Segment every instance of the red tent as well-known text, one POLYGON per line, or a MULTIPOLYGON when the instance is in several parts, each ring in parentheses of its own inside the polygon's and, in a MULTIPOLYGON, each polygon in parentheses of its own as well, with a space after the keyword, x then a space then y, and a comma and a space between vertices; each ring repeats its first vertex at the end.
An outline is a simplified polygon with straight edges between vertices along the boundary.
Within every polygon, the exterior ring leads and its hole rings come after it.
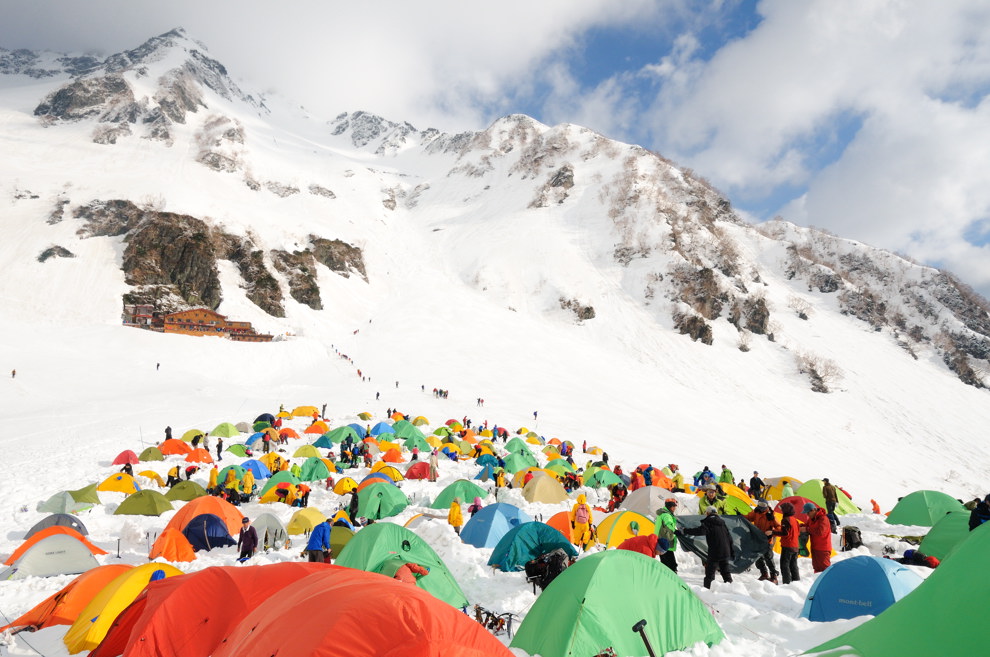
POLYGON ((423 590, 381 575, 337 566, 327 566, 325 570, 307 576, 248 614, 213 654, 217 657, 269 657, 273 655, 305 655, 313 657, 327 657, 345 654, 352 657, 511 657, 509 650, 474 619, 423 590))
POLYGON ((92 599, 108 584, 117 577, 134 566, 118 563, 96 567, 78 576, 62 589, 44 600, 8 625, 0 628, 0 632, 10 628, 33 627, 37 630, 56 625, 71 625, 92 599))
POLYGON ((159 451, 164 455, 184 455, 189 453, 192 451, 192 447, 180 439, 165 439, 158 447, 159 451))
POLYGON ((113 460, 112 465, 136 464, 139 463, 139 459, 133 450, 124 450, 113 460))
POLYGON ((794 506, 795 512, 795 516, 800 522, 804 523, 808 521, 807 514, 803 513, 803 508, 806 503, 811 503, 817 508, 822 508, 818 504, 807 498, 796 496, 792 496, 780 500, 774 508, 775 513, 780 513, 780 507, 782 503, 789 502, 794 506))
POLYGON ((284 562, 262 566, 219 566, 180 576, 154 581, 118 616, 100 645, 90 653, 90 657, 163 657, 167 656, 206 657, 213 654, 234 627, 249 613, 301 578, 327 568, 327 563, 284 562))
POLYGON ((429 464, 425 461, 418 461, 409 467, 405 474, 405 479, 427 479, 429 475, 429 464))

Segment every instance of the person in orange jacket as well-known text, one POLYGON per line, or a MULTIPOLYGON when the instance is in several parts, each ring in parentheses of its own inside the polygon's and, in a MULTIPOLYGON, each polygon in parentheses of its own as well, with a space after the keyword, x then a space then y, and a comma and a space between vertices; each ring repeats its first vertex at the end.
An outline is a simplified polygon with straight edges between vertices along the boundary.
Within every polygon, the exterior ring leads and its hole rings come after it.
POLYGON ((570 519, 572 530, 572 543, 579 546, 585 546, 590 540, 591 507, 587 504, 587 500, 585 494, 580 494, 577 498, 576 503, 572 508, 570 515, 570 519))
POLYGON ((458 536, 464 523, 461 508, 461 501, 459 497, 455 497, 452 502, 451 506, 448 513, 448 522, 454 529, 458 536))
POLYGON ((778 584, 778 575, 773 558, 773 547, 776 540, 776 533, 781 529, 781 525, 776 519, 766 500, 760 499, 757 504, 757 508, 752 511, 744 517, 767 536, 767 542, 765 550, 757 560, 756 565, 760 572, 759 581, 768 580, 774 584, 778 584))
POLYGON ((642 473, 638 469, 633 471, 630 475, 630 480, 629 491, 634 491, 645 486, 645 479, 642 473))
POLYGON ((800 547, 800 531, 801 523, 795 516, 795 510, 793 504, 789 502, 780 503, 779 510, 783 516, 780 530, 774 531, 774 535, 779 536, 781 541, 780 564, 780 569, 782 580, 784 585, 800 580, 797 559, 800 547))
POLYGON ((810 541, 810 547, 813 569, 816 574, 822 572, 830 566, 830 557, 832 550, 831 534, 832 530, 829 515, 819 507, 810 502, 805 504, 803 511, 808 515, 807 525, 810 541))
POLYGON ((393 578, 402 582, 416 585, 417 577, 421 577, 426 575, 430 572, 429 568, 420 565, 415 563, 406 563, 398 568, 393 578))

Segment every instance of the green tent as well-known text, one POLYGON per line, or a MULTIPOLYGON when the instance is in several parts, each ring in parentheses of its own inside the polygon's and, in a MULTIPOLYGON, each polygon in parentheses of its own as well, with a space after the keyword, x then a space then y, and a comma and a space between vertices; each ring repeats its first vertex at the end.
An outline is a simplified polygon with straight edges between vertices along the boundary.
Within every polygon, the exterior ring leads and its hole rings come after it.
POLYGON ((198 483, 191 481, 182 481, 175 484, 165 493, 164 498, 170 501, 189 501, 207 495, 205 489, 198 483))
POLYGON ((227 480, 228 472, 232 470, 234 471, 235 475, 234 475, 237 480, 242 480, 247 471, 247 469, 239 465, 228 465, 219 471, 217 479, 217 485, 222 488, 224 487, 227 480))
POLYGON ((389 522, 371 524, 356 533, 335 561, 336 565, 392 576, 403 563, 415 563, 429 568, 430 573, 417 579, 417 586, 453 606, 459 608, 466 606, 468 602, 460 587, 436 552, 421 538, 410 530, 389 522))
POLYGON ((247 456, 247 447, 243 444, 236 443, 227 447, 224 451, 229 452, 235 455, 243 458, 247 456))
POLYGON ((303 481, 309 481, 324 480, 331 475, 331 474, 324 461, 320 458, 316 456, 311 456, 302 465, 300 470, 299 479, 303 481))
POLYGON ((257 421, 253 423, 252 428, 253 432, 256 433, 261 431, 272 426, 269 422, 265 421, 257 421))
POLYGON ((924 554, 936 557, 940 560, 944 560, 954 549, 958 545, 969 536, 969 523, 970 511, 951 511, 938 520, 922 541, 918 548, 924 554))
POLYGON ((565 459, 562 458, 549 461, 545 468, 560 475, 570 472, 574 472, 575 468, 568 462, 565 459))
POLYGON ((990 589, 990 571, 986 567, 986 556, 990 551, 990 526, 985 525, 976 529, 956 547, 951 556, 930 574, 916 589, 874 618, 845 633, 809 651, 822 657, 854 656, 859 657, 886 657, 892 655, 981 655, 987 649, 984 628, 986 611, 984 594, 990 589))
POLYGON ((619 476, 608 470, 604 469, 594 469, 594 472, 589 476, 585 476, 583 480, 584 484, 593 488, 599 488, 617 484, 623 483, 619 476))
POLYGON ((190 442, 197 436, 203 437, 206 433, 201 430, 197 429, 190 429, 181 436, 181 440, 186 442, 190 442))
POLYGON ((504 458, 504 467, 506 471, 513 473, 523 470, 529 467, 538 467, 539 465, 536 459, 530 452, 524 453, 513 453, 504 458))
POLYGON ((657 655, 689 648, 699 641, 711 645, 723 640, 724 634, 704 604, 678 576, 658 561, 628 550, 609 550, 584 557, 561 573, 536 600, 509 646, 543 657, 584 657, 598 654, 610 647, 618 655, 637 657, 648 654, 640 635, 632 630, 634 624, 646 619, 645 633, 657 655))
POLYGON ((358 516, 376 520, 396 515, 408 506, 409 502, 405 495, 392 483, 381 482, 370 484, 358 492, 359 503, 358 516))
POLYGON ((160 516, 163 512, 173 510, 173 506, 165 496, 155 490, 140 490, 129 495, 114 511, 114 515, 131 515, 160 516))
POLYGON ((436 428, 433 432, 434 435, 441 436, 450 436, 452 432, 448 426, 443 425, 436 428))
POLYGON ((210 433, 211 436, 217 436, 226 438, 237 437, 240 433, 234 425, 228 422, 217 425, 210 433))
POLYGON ((415 438, 425 439, 424 433, 416 426, 405 420, 399 420, 392 425, 392 428, 396 436, 406 439, 415 438))
POLYGON ((408 450, 412 450, 414 447, 419 449, 422 452, 428 452, 432 450, 432 448, 423 436, 412 436, 405 439, 402 446, 408 450))
POLYGON ((54 495, 43 502, 39 502, 36 509, 40 512, 70 514, 74 514, 91 509, 93 505, 91 503, 77 502, 68 491, 63 491, 54 495))
MULTIPOLYGON (((823 483, 821 479, 812 479, 801 485, 794 493, 795 496, 804 497, 814 502, 824 509, 826 507, 824 497, 821 490, 823 483)), ((837 488, 837 505, 835 511, 836 515, 853 514, 861 513, 861 509, 854 504, 842 491, 837 488)))
POLYGON ((140 461, 163 461, 164 457, 161 451, 156 446, 150 446, 142 451, 138 456, 140 461))
POLYGON ((259 498, 269 491, 272 488, 276 487, 278 483, 286 482, 297 485, 303 482, 289 471, 284 470, 274 474, 273 476, 269 478, 259 494, 259 498))
POLYGON ((471 504, 475 497, 479 497, 484 498, 488 495, 488 491, 474 483, 465 479, 459 479, 446 487, 439 493, 435 501, 431 504, 431 508, 436 509, 449 509, 455 497, 459 497, 462 503, 471 504))
POLYGON ((321 455, 313 445, 305 444, 298 448, 292 455, 292 458, 299 458, 320 457, 321 455))
POLYGON ((99 482, 97 482, 76 490, 72 490, 68 491, 74 500, 80 503, 97 504, 101 504, 101 502, 97 492, 97 487, 99 486, 99 482))
POLYGON ((887 524, 927 526, 931 527, 947 513, 964 510, 962 503, 948 495, 939 491, 925 490, 920 490, 911 493, 901 498, 891 511, 886 520, 887 524))
POLYGON ((349 425, 338 427, 322 435, 332 443, 342 443, 348 436, 351 437, 353 442, 359 443, 363 440, 364 436, 359 434, 349 425))
POLYGON ((524 440, 517 436, 511 439, 504 445, 504 449, 510 453, 531 454, 532 452, 529 445, 524 440))

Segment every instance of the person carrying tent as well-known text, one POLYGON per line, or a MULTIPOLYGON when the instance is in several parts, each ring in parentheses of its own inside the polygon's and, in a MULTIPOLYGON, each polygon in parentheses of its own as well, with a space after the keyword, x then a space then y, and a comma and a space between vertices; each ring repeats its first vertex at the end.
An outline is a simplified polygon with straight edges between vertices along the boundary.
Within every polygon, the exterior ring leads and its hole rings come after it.
POLYGON ((239 561, 245 560, 253 556, 258 546, 258 537, 256 529, 252 526, 249 517, 242 517, 242 526, 238 537, 237 546, 240 550, 239 561))
POLYGON ((776 540, 775 536, 781 529, 781 525, 776 519, 766 500, 760 499, 757 504, 757 508, 752 511, 744 517, 760 530, 767 536, 767 542, 766 549, 756 561, 756 565, 760 572, 759 581, 769 580, 773 584, 778 584, 778 575, 773 557, 773 547, 776 540))
POLYGON ((841 524, 835 512, 836 507, 838 502, 837 491, 836 487, 830 483, 828 478, 823 478, 821 490, 825 502, 826 516, 829 522, 831 533, 837 533, 837 527, 841 524))
POLYGON ((464 524, 461 507, 461 501, 459 497, 454 497, 448 513, 448 522, 458 536, 460 535, 461 528, 464 524))
POLYGON ((972 508, 968 524, 970 532, 982 524, 990 520, 990 495, 987 495, 982 501, 978 501, 972 508))
POLYGON ((780 563, 780 568, 783 584, 788 584, 793 581, 799 581, 800 579, 797 563, 797 559, 800 547, 800 522, 795 516, 795 510, 793 504, 789 502, 783 502, 778 509, 782 513, 781 528, 773 533, 781 538, 780 563))
POLYGON ((181 481, 179 473, 180 471, 180 466, 176 465, 168 471, 167 475, 166 486, 171 487, 181 481))
POLYGON ((723 464, 721 472, 718 478, 718 483, 726 483, 735 485, 734 475, 727 465, 723 464))
POLYGON ((578 546, 586 547, 591 542, 591 507, 587 503, 586 495, 582 493, 578 495, 576 503, 572 508, 570 515, 570 519, 572 530, 572 543, 578 546))
POLYGON ((675 552, 677 548, 677 539, 676 535, 677 527, 677 522, 675 516, 675 512, 679 502, 674 498, 669 498, 665 500, 664 507, 658 510, 657 515, 657 520, 655 524, 655 531, 658 538, 662 538, 668 540, 668 548, 660 557, 661 562, 671 570, 676 573, 678 568, 675 556, 675 552))
POLYGON ((471 518, 472 517, 483 508, 481 498, 476 496, 472 504, 468 508, 471 518))
POLYGON ((425 576, 429 574, 430 568, 415 563, 407 562, 397 569, 393 578, 402 582, 416 585, 417 578, 425 576))
POLYGON ((699 501, 699 512, 704 515, 709 508, 714 508, 717 513, 725 515, 726 511, 726 506, 725 497, 718 497, 718 490, 715 484, 707 484, 705 487, 705 493, 699 501))
POLYGON ((809 502, 804 505, 803 511, 808 515, 808 520, 805 524, 808 529, 813 570, 816 574, 822 572, 829 567, 832 548, 831 537, 832 531, 828 516, 814 504, 809 502))
POLYGON ((682 534, 691 535, 704 535, 707 541, 708 553, 708 560, 704 563, 705 569, 704 583, 705 588, 711 589, 716 569, 720 572, 723 582, 732 583, 732 577, 729 567, 729 560, 735 558, 735 552, 729 531, 724 521, 719 515, 715 506, 710 506, 705 510, 705 515, 698 527, 679 530, 682 534))
POLYGON ((330 556, 330 547, 331 525, 330 520, 326 519, 325 521, 320 523, 312 530, 306 547, 306 551, 309 562, 329 562, 330 556))
POLYGON ((656 534, 648 534, 644 535, 631 537, 625 540, 617 546, 617 549, 637 552, 651 558, 655 557, 661 557, 669 548, 669 543, 667 539, 658 537, 656 534))
POLYGON ((786 499, 794 496, 794 492, 789 480, 784 479, 781 483, 782 483, 781 494, 781 499, 786 499))
POLYGON ((760 477, 758 471, 753 471, 753 475, 749 481, 748 494, 754 499, 762 498, 764 495, 765 482, 760 477))

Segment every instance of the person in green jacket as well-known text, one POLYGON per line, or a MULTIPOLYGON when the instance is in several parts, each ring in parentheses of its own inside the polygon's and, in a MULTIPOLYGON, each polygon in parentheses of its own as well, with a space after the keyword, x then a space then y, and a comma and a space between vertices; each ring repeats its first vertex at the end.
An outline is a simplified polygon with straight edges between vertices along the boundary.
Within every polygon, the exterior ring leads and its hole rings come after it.
POLYGON ((785 499, 794 496, 794 492, 790 482, 791 481, 785 480, 782 481, 781 499, 785 499))
POLYGON ((675 534, 677 527, 675 513, 678 503, 675 498, 669 498, 665 500, 665 506, 657 511, 657 520, 655 526, 655 533, 661 538, 666 538, 669 544, 668 550, 660 555, 660 561, 671 570, 676 573, 677 571, 677 564, 675 553, 677 546, 677 538, 675 534))
POLYGON ((708 484, 705 488, 705 493, 699 501, 699 514, 704 515, 709 507, 713 506, 720 515, 724 515, 727 513, 725 497, 719 497, 717 488, 715 484, 708 484))
POLYGON ((735 480, 732 472, 727 466, 723 464, 721 473, 718 479, 718 483, 726 483, 735 485, 735 480))

